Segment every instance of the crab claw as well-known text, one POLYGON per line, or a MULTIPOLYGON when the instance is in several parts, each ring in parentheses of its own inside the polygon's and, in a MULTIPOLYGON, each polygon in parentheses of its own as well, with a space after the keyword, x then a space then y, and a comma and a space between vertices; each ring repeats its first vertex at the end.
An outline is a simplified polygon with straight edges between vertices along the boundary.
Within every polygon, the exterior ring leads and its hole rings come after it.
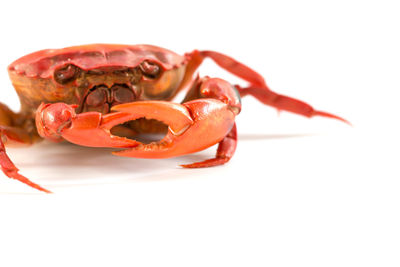
POLYGON ((180 104, 164 101, 137 101, 139 102, 134 102, 117 105, 112 107, 111 110, 117 112, 106 115, 103 124, 111 128, 118 124, 124 123, 124 122, 141 118, 154 119, 161 121, 169 126, 169 131, 175 135, 181 135, 186 129, 194 123, 189 112, 186 107, 180 104), (117 120, 114 116, 118 117, 117 120))
POLYGON ((212 99, 200 99, 180 104, 162 101, 146 101, 136 102, 118 105, 113 107, 113 110, 121 112, 126 116, 125 121, 133 116, 159 120, 165 123, 169 126, 168 132, 164 138, 160 141, 155 143, 145 144, 140 143, 137 146, 120 151, 113 152, 113 154, 126 157, 149 158, 165 158, 179 156, 199 151, 211 146, 221 141, 229 132, 234 124, 235 113, 229 107, 229 106, 218 100, 212 99))
POLYGON ((118 117, 125 114, 115 113, 106 115, 96 112, 89 112, 78 114, 75 113, 76 106, 63 103, 56 103, 54 104, 41 104, 36 113, 36 124, 38 132, 41 136, 54 141, 60 141, 64 138, 70 142, 80 145, 94 147, 131 147, 139 144, 134 140, 112 135, 109 130, 112 128, 112 120, 116 120, 115 125, 119 123, 118 121, 118 117))

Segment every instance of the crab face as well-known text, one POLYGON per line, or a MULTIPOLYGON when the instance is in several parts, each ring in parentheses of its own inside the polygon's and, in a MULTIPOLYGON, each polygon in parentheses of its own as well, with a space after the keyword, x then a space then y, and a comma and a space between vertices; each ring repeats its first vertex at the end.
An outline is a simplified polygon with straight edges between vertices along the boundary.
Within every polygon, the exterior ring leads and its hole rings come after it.
POLYGON ((186 62, 185 58, 165 49, 146 45, 131 46, 117 45, 96 45, 95 51, 91 45, 54 50, 44 50, 22 57, 9 66, 9 74, 22 103, 23 108, 34 110, 43 102, 49 103, 60 102, 78 105, 77 112, 96 111, 103 113, 108 113, 111 107, 118 104, 142 100, 168 100, 174 96, 184 75, 186 62))

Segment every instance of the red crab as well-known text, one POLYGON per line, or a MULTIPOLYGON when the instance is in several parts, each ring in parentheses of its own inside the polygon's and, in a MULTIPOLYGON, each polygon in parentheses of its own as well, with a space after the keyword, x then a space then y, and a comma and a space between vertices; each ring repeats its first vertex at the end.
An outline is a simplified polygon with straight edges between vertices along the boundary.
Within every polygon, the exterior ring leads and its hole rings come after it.
POLYGON ((340 117, 324 112, 315 110, 307 103, 271 91, 260 74, 232 58, 221 53, 210 51, 193 51, 182 56, 163 48, 147 45, 92 44, 58 49, 42 50, 25 56, 12 63, 8 68, 9 75, 21 102, 21 112, 14 113, 4 105, 0 104, 0 163, 3 171, 8 177, 16 179, 32 187, 45 192, 50 192, 21 175, 6 153, 4 144, 11 145, 16 143, 31 144, 43 138, 58 142, 64 140, 83 146, 125 148, 112 153, 119 156, 145 158, 163 158, 179 156, 202 150, 218 143, 216 157, 204 161, 182 166, 186 168, 208 167, 224 164, 233 156, 237 141, 235 118, 241 111, 241 96, 252 95, 266 105, 308 117, 323 116, 347 122, 340 117), (248 82, 247 88, 232 84, 219 78, 199 77, 196 71, 205 58, 209 58, 224 69, 248 82), (139 133, 164 133, 165 137, 158 142, 142 143, 134 139, 139 133), (187 95, 181 103, 170 102, 183 90, 187 95))

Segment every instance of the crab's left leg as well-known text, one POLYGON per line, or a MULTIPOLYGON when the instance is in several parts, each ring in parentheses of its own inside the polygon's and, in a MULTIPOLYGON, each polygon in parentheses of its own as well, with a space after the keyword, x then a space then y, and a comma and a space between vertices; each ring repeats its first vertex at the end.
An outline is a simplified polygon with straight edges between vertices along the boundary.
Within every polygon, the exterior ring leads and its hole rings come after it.
POLYGON ((236 86, 241 96, 251 95, 264 104, 277 108, 278 110, 282 110, 290 112, 310 118, 316 116, 320 116, 340 120, 346 123, 350 124, 348 121, 336 115, 326 112, 314 109, 312 106, 305 102, 294 98, 277 93, 271 90, 267 85, 263 77, 258 73, 249 67, 231 57, 215 51, 198 51, 196 50, 191 53, 185 54, 188 59, 187 70, 183 82, 183 86, 187 85, 193 77, 204 59, 209 58, 222 68, 250 83, 248 87, 236 86))

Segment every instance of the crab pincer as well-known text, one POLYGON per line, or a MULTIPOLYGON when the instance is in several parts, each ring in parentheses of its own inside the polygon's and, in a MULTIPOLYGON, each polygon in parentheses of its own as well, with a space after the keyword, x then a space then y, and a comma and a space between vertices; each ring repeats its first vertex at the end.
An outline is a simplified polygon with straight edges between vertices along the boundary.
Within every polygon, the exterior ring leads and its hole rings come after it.
POLYGON ((80 145, 92 147, 129 147, 138 145, 137 141, 113 135, 109 132, 113 125, 109 122, 118 120, 118 116, 124 114, 116 113, 112 113, 104 115, 98 112, 89 112, 78 114, 75 111, 75 105, 70 105, 63 103, 56 103, 52 104, 41 104, 36 113, 36 124, 39 135, 53 141, 60 141, 64 139, 73 143, 80 145))
POLYGON ((138 114, 143 115, 148 119, 155 119, 163 122, 169 125, 168 132, 162 140, 148 144, 143 144, 120 151, 113 152, 115 155, 127 157, 150 158, 163 158, 174 157, 196 152, 211 146, 221 141, 229 132, 232 128, 234 124, 235 113, 225 104, 218 100, 212 99, 199 99, 180 104, 163 101, 146 101, 123 104, 112 108, 125 114, 127 120, 138 114), (139 113, 144 112, 144 114, 139 113))

